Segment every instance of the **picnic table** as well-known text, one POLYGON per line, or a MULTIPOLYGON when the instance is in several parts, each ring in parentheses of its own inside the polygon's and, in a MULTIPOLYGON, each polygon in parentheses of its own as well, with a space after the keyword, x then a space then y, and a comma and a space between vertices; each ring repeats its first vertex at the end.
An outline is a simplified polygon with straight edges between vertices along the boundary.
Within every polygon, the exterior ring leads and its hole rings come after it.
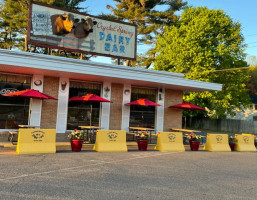
MULTIPOLYGON (((9 131, 8 140, 8 141, 12 142, 12 144, 16 143, 17 141, 18 133, 18 129, 17 131, 15 130, 11 130, 13 131, 9 131), (16 139, 13 138, 17 137, 16 138, 16 139)), ((30 128, 34 129, 36 128, 40 128, 40 126, 38 125, 18 125, 19 128, 30 128)))
POLYGON ((93 138, 95 132, 98 130, 103 128, 104 127, 94 126, 79 126, 79 128, 83 129, 81 130, 86 130, 86 134, 87 138, 86 141, 90 142, 88 143, 93 143, 95 142, 94 137, 93 138))
POLYGON ((148 134, 146 135, 150 135, 149 140, 150 144, 151 142, 151 132, 155 132, 156 130, 156 129, 141 127, 129 127, 130 131, 134 132, 132 133, 137 132, 135 133, 144 132, 148 134))
MULTIPOLYGON (((178 132, 182 132, 183 136, 183 142, 186 143, 187 143, 188 137, 187 137, 188 135, 193 133, 198 134, 200 135, 201 131, 195 130, 185 129, 171 128, 171 131, 178 132)), ((202 145, 203 143, 203 137, 204 137, 206 136, 202 136, 201 141, 202 145)))

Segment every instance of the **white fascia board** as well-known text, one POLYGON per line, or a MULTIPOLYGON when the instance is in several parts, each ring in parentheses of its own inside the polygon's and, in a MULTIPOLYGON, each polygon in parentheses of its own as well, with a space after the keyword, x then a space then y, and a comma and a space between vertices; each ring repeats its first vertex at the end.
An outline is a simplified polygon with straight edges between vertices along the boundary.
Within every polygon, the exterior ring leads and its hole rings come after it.
POLYGON ((174 73, 152 70, 129 67, 118 65, 113 65, 81 60, 74 59, 56 56, 16 51, 13 51, 0 49, 0 64, 9 65, 39 69, 50 70, 64 72, 85 74, 105 77, 118 78, 130 80, 144 81, 149 82, 165 84, 166 85, 181 86, 199 89, 204 91, 205 90, 216 90, 220 91, 222 89, 222 85, 220 84, 184 79, 184 74, 174 73))

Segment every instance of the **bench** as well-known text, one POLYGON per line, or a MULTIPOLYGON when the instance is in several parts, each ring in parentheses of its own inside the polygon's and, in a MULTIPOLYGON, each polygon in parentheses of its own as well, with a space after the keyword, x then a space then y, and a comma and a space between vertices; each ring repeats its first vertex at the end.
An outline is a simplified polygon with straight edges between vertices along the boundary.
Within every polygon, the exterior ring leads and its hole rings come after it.
POLYGON ((15 141, 16 143, 18 139, 18 131, 9 131, 8 141, 12 142, 13 145, 15 141))

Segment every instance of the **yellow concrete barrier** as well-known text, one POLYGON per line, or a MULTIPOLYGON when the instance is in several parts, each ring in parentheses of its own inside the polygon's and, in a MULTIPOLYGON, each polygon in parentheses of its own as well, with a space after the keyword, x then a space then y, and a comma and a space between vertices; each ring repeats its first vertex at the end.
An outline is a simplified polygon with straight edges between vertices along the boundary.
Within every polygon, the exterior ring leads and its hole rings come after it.
POLYGON ((238 151, 250 151, 255 152, 256 150, 256 148, 254 144, 254 135, 250 134, 243 134, 241 135, 235 135, 235 136, 237 140, 236 144, 235 145, 235 150, 238 151))
POLYGON ((98 130, 96 136, 96 142, 93 149, 99 152, 125 152, 127 151, 126 138, 126 131, 118 130, 98 130))
POLYGON ((26 129, 20 128, 22 129, 19 129, 18 137, 18 141, 16 151, 19 154, 29 154, 50 153, 56 153, 56 129, 26 129))
POLYGON ((228 135, 226 134, 209 134, 208 132, 207 136, 207 140, 206 143, 204 147, 204 150, 211 151, 221 152, 222 151, 227 152, 231 151, 231 149, 229 145, 228 139, 228 135))
POLYGON ((183 144, 183 134, 180 132, 159 132, 157 138, 157 144, 155 147, 155 149, 163 152, 168 151, 178 151, 180 152, 185 151, 185 148, 183 144))

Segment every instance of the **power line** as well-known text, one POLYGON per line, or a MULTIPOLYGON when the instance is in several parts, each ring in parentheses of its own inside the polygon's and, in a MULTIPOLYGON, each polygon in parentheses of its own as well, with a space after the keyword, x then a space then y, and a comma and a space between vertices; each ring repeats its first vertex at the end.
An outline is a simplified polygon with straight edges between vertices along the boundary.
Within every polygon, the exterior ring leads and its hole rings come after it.
POLYGON ((253 36, 257 35, 257 34, 249 34, 251 35, 247 35, 244 37, 253 36))
POLYGON ((212 70, 201 72, 193 72, 183 73, 186 74, 190 74, 199 73, 199 74, 208 72, 212 73, 217 72, 232 71, 237 70, 241 70, 250 69, 250 67, 248 66, 244 67, 236 68, 225 69, 217 70, 212 71, 212 70))
POLYGON ((257 46, 252 46, 250 47, 246 47, 249 48, 256 48, 257 46))
POLYGON ((251 42, 246 44, 250 44, 257 43, 257 40, 256 42, 251 42))

